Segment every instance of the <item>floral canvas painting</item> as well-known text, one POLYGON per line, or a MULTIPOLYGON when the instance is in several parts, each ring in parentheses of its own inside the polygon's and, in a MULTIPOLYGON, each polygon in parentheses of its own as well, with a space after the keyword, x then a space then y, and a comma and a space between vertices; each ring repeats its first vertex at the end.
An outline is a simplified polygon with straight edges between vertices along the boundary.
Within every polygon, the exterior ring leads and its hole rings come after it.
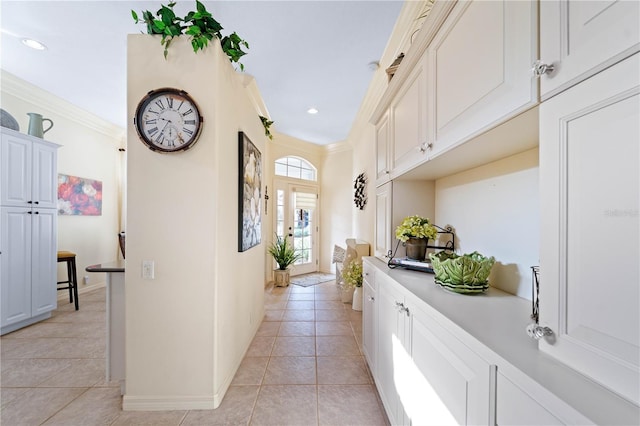
POLYGON ((261 153, 243 132, 239 132, 239 232, 238 251, 242 252, 261 243, 261 184, 262 172, 261 153))
POLYGON ((77 215, 100 216, 102 213, 102 181, 60 174, 58 176, 58 215, 77 215))

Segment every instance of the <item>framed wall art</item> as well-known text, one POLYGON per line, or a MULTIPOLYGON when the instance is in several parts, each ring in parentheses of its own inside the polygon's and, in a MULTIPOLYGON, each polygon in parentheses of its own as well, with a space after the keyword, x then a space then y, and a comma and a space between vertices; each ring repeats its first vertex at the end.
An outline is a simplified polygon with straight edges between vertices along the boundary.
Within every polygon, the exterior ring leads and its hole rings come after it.
POLYGON ((238 133, 239 155, 239 192, 238 196, 239 204, 238 229, 238 251, 243 252, 261 243, 261 194, 262 170, 261 153, 246 135, 243 131, 238 133))
POLYGON ((101 181, 62 174, 58 174, 58 215, 73 215, 100 216, 102 213, 102 183, 101 181))

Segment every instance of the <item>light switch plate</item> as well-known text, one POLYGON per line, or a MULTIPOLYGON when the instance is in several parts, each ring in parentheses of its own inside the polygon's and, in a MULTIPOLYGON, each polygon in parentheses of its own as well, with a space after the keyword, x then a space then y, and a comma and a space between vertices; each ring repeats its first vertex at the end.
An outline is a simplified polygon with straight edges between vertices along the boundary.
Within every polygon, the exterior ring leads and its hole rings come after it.
POLYGON ((150 260, 143 260, 142 263, 142 278, 145 279, 154 279, 155 269, 154 261, 150 260))

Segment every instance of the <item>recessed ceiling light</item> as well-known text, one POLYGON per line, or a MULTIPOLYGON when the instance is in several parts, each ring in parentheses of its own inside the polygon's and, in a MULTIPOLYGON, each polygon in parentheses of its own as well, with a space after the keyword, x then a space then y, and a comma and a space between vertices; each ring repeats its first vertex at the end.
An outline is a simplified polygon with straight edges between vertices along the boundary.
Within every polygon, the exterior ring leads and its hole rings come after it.
POLYGON ((38 50, 44 50, 48 48, 42 43, 36 40, 28 38, 23 38, 22 41, 23 44, 33 49, 38 50))
POLYGON ((312 114, 316 114, 320 111, 314 107, 312 107, 307 110, 307 113, 312 114))

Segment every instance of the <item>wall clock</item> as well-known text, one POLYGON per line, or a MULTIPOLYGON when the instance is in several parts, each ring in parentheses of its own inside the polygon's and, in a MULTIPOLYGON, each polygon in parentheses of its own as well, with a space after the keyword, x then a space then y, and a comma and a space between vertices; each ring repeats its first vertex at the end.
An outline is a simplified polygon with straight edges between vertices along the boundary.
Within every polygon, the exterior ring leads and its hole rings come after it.
POLYGON ((162 88, 149 92, 139 103, 135 112, 134 123, 137 132, 142 142, 151 150, 168 153, 186 150, 192 147, 197 140, 202 127, 202 117, 196 103, 185 91, 172 88, 162 88))

